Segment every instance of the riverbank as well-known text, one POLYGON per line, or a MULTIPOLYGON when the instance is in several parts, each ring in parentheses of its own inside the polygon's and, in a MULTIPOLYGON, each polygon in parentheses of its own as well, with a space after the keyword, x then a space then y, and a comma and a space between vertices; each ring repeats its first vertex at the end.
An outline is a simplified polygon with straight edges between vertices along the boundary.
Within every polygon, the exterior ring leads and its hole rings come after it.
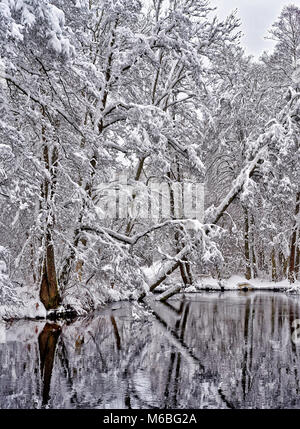
MULTIPOLYGON (((227 279, 219 280, 209 276, 202 277, 196 280, 194 284, 185 288, 183 293, 194 293, 206 291, 216 291, 220 292, 231 291, 270 291, 292 293, 300 295, 300 281, 296 281, 293 285, 286 279, 279 282, 273 282, 266 279, 259 278, 248 280, 244 277, 240 275, 234 275, 227 279)), ((156 288, 155 292, 161 294, 169 289, 173 286, 177 288, 171 280, 156 288)), ((181 284, 178 280, 178 286, 181 284)))
POLYGON ((224 289, 224 291, 228 290, 265 290, 276 291, 291 292, 300 293, 300 280, 292 284, 286 279, 279 282, 273 282, 265 279, 257 278, 248 280, 244 277, 239 275, 234 275, 227 279, 220 281, 211 277, 206 277, 196 281, 195 285, 188 288, 186 292, 195 292, 203 290, 217 290, 224 289))
MULTIPOLYGON (((115 290, 111 290, 111 294, 106 295, 105 299, 99 300, 97 305, 89 310, 83 306, 80 306, 78 300, 73 303, 71 299, 67 299, 63 306, 56 310, 47 312, 39 298, 39 292, 30 288, 21 287, 15 289, 17 301, 14 305, 0 305, 0 319, 6 320, 23 319, 33 320, 42 319, 50 319, 54 320, 58 317, 65 318, 73 318, 77 316, 84 316, 110 302, 128 301, 133 298, 119 292, 115 290)), ((187 287, 179 292, 189 294, 206 291, 216 291, 220 292, 231 291, 271 291, 300 294, 300 280, 291 285, 288 280, 283 280, 279 282, 271 282, 265 279, 256 279, 246 280, 244 276, 234 275, 227 279, 220 280, 210 277, 202 277, 196 281, 194 285, 187 287)), ((156 289, 156 298, 159 296, 157 293, 163 293, 172 286, 176 286, 171 279, 156 289)))

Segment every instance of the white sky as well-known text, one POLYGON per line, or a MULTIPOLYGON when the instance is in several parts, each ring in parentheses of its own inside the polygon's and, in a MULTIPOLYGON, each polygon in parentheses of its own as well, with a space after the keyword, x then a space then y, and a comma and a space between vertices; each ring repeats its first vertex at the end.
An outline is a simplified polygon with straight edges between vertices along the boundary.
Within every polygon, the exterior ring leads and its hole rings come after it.
POLYGON ((211 4, 218 7, 216 13, 220 18, 224 18, 230 14, 233 10, 238 9, 237 15, 241 20, 241 25, 240 29, 244 35, 242 38, 241 43, 247 54, 254 55, 257 60, 264 50, 272 50, 275 42, 263 39, 267 36, 268 30, 280 14, 283 7, 290 4, 293 4, 300 7, 300 0, 227 0, 211 0, 211 4))

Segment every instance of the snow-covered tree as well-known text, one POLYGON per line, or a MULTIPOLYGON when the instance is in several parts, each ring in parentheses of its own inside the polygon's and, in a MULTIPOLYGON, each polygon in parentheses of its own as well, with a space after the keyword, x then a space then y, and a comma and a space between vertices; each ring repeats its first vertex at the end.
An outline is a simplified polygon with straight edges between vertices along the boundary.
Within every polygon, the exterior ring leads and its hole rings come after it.
POLYGON ((109 299, 138 298, 153 290, 178 268, 182 281, 188 286, 202 270, 216 271, 220 276, 246 269, 247 278, 266 272, 264 260, 271 260, 274 279, 288 273, 294 280, 299 265, 298 224, 299 197, 298 182, 298 164, 299 150, 297 65, 298 57, 298 8, 285 8, 271 32, 278 42, 272 55, 265 55, 259 65, 245 55, 239 46, 238 22, 233 14, 221 23, 216 18, 208 0, 165 0, 148 2, 127 0, 78 1, 50 0, 0 0, 1 63, 0 68, 0 245, 9 250, 12 259, 10 277, 22 284, 28 283, 47 309, 57 308, 61 302, 86 311, 109 299), (205 183, 207 191, 205 222, 179 218, 174 201, 175 183, 205 183), (133 207, 144 207, 138 196, 154 182, 164 185, 168 192, 169 210, 151 218, 135 216, 133 207), (131 208, 122 216, 107 216, 121 194, 131 208), (125 183, 114 183, 120 173, 126 174, 125 183), (119 195, 109 202, 104 195, 119 195))

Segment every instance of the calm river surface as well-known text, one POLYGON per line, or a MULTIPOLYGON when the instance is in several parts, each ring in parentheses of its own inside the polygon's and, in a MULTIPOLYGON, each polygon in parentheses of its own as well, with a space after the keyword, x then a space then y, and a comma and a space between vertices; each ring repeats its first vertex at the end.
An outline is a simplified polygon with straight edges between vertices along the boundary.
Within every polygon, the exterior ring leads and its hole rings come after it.
POLYGON ((60 324, 30 321, 20 321, 0 324, 0 408, 235 408, 300 408, 300 343, 300 330, 295 320, 300 319, 300 297, 293 297, 278 293, 256 292, 242 293, 228 292, 223 294, 211 293, 196 294, 171 300, 167 304, 155 303, 145 308, 133 303, 116 303, 107 307, 90 317, 60 324))

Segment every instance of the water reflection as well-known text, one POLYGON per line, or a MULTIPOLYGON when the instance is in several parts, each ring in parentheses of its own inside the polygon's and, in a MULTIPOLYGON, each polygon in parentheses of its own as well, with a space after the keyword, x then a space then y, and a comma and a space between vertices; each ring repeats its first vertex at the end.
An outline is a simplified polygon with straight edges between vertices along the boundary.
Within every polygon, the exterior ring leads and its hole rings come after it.
POLYGON ((42 404, 45 405, 48 403, 49 399, 50 386, 53 366, 54 360, 55 352, 57 341, 61 332, 61 328, 59 325, 46 323, 43 329, 38 338, 40 358, 40 366, 41 376, 43 379, 43 383, 42 404))
POLYGON ((155 302, 146 306, 124 303, 108 307, 94 316, 62 324, 21 321, 5 325, 5 341, 0 342, 0 408, 32 408, 36 407, 67 408, 279 408, 300 408, 299 383, 300 347, 295 345, 295 326, 292 321, 300 318, 299 299, 276 293, 226 293, 221 295, 213 294, 199 294, 170 301, 164 304, 155 302))

